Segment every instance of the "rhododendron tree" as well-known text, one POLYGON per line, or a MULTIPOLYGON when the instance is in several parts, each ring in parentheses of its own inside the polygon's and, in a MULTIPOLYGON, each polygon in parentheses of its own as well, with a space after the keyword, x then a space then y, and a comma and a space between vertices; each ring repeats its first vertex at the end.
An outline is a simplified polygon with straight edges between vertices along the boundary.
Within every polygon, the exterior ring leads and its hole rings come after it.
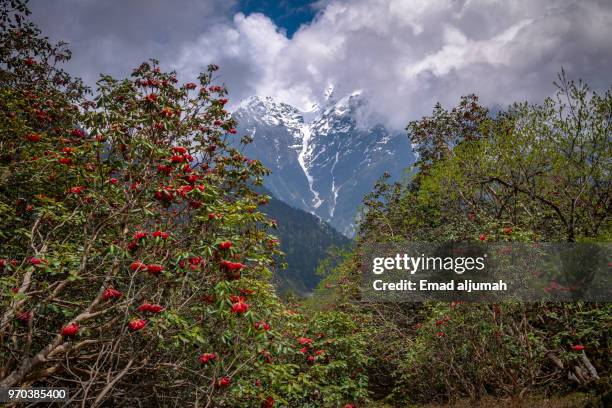
MULTIPOLYGON (((255 329, 255 321, 276 321, 281 308, 269 282, 276 250, 265 244, 273 238, 264 229, 268 222, 256 209, 262 199, 251 187, 260 183, 267 170, 257 161, 247 159, 234 147, 240 143, 233 134, 236 124, 225 109, 227 89, 212 82, 217 66, 210 66, 194 83, 182 84, 173 72, 163 72, 155 60, 137 67, 129 79, 117 80, 103 75, 91 99, 82 83, 58 68, 71 55, 63 44, 51 45, 25 17, 27 11, 21 2, 1 1, 4 22, 0 28, 0 240, 1 277, 0 282, 0 387, 38 383, 50 386, 84 385, 71 392, 71 397, 87 406, 105 403, 116 406, 127 404, 129 399, 140 398, 142 404, 166 404, 185 395, 185 401, 201 401, 202 406, 236 405, 229 403, 235 384, 254 381, 253 362, 263 345, 271 346, 272 331, 255 329), (203 367, 201 355, 211 349, 216 351, 203 367), (232 295, 246 297, 232 304, 232 295)), ((254 395, 258 406, 268 395, 263 388, 261 397, 254 395)))

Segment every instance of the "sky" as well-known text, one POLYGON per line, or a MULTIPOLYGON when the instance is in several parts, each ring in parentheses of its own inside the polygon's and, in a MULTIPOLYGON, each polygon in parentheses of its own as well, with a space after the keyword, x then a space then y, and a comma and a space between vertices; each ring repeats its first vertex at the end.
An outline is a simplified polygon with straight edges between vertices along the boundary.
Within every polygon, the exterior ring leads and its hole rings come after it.
POLYGON ((221 66, 218 80, 228 86, 233 106, 250 95, 270 96, 304 110, 321 101, 327 88, 333 85, 338 95, 362 90, 372 117, 381 118, 391 127, 402 129, 408 121, 430 113, 436 101, 450 108, 456 104, 461 95, 477 93, 485 105, 499 108, 515 101, 539 102, 554 93, 553 81, 562 66, 571 78, 582 78, 597 90, 607 90, 612 84, 612 0, 367 0, 185 0, 177 1, 155 0, 31 0, 32 18, 52 40, 65 40, 71 44, 73 58, 66 69, 93 85, 101 72, 124 78, 141 62, 151 57, 159 59, 163 68, 176 70, 181 80, 191 82, 210 62, 221 66))

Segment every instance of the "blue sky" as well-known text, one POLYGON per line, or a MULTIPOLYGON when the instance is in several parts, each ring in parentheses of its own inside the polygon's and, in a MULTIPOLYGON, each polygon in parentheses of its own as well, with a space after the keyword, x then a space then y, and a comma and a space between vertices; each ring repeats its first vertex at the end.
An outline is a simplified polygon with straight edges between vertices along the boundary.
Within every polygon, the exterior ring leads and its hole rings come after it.
POLYGON ((305 23, 309 23, 315 16, 318 11, 314 1, 306 0, 282 0, 278 1, 270 0, 241 0, 238 5, 238 10, 242 12, 246 15, 253 13, 261 13, 269 17, 278 26, 285 30, 288 37, 292 37, 301 25, 305 23))

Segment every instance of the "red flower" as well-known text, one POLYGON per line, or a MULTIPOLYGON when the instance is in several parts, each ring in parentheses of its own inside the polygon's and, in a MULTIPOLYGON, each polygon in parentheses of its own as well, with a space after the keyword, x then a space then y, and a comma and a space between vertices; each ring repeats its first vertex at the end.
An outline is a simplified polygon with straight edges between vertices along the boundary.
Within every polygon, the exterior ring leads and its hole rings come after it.
POLYGON ((104 291, 103 295, 103 299, 106 300, 114 298, 119 298, 123 295, 122 294, 120 291, 116 290, 113 288, 108 288, 104 291))
POLYGON ((154 264, 150 264, 146 266, 146 270, 150 273, 152 274, 156 274, 160 273, 164 269, 162 265, 154 264))
POLYGON ((165 239, 169 238, 170 234, 166 232, 158 231, 156 231, 152 233, 153 238, 154 237, 161 237, 159 238, 165 239))
POLYGON ((166 165, 158 165, 157 168, 158 173, 163 173, 170 174, 173 170, 174 169, 170 166, 166 165))
POLYGON ((503 227, 503 232, 506 234, 511 234, 513 230, 512 227, 505 227, 504 229, 503 227))
POLYGON ((33 133, 25 136, 28 141, 33 142, 40 142, 42 138, 40 134, 33 133))
POLYGON ((133 241, 127 245, 127 249, 130 251, 132 251, 138 248, 138 246, 137 242, 133 241))
POLYGON ((439 337, 444 337, 447 335, 443 332, 438 332, 437 335, 439 337))
POLYGON ((138 331, 144 328, 146 325, 147 324, 145 320, 141 319, 134 319, 128 323, 129 328, 133 331, 138 331))
POLYGON ((187 176, 186 175, 185 180, 191 184, 193 184, 197 182, 201 177, 199 175, 195 174, 191 174, 187 176))
POLYGON ((238 131, 234 128, 230 128, 228 131, 228 133, 232 134, 236 134, 237 132, 238 131))
POLYGON ((39 265, 45 262, 44 261, 44 260, 40 258, 35 257, 31 257, 29 261, 31 265, 39 265))
POLYGON ((312 339, 304 337, 298 337, 297 340, 300 345, 308 345, 312 344, 312 339))
POLYGON ((269 396, 262 402, 261 407, 264 408, 273 408, 275 401, 273 397, 271 396, 269 396))
POLYGON ((31 66, 35 64, 35 60, 32 58, 30 57, 26 59, 25 62, 27 65, 31 66))
POLYGON ((305 354, 308 352, 308 347, 302 347, 304 348, 300 349, 300 353, 305 354))
POLYGON ((187 83, 184 85, 185 89, 190 90, 192 90, 196 88, 198 86, 194 83, 187 83))
POLYGON ((218 387, 225 387, 229 386, 231 382, 231 378, 226 376, 225 376, 218 381, 217 384, 218 387))
POLYGON ((324 350, 317 350, 313 353, 317 356, 321 355, 326 351, 324 350))
POLYGON ((76 137, 83 138, 85 135, 83 131, 79 129, 74 129, 71 131, 71 135, 76 137))
POLYGON ((135 271, 143 269, 147 269, 147 265, 143 263, 140 261, 135 261, 130 265, 130 269, 133 271, 135 271))
POLYGON ((142 305, 137 308, 137 310, 141 312, 160 313, 163 309, 161 305, 155 304, 143 303, 142 305))
POLYGON ((354 404, 350 403, 346 404, 345 404, 344 408, 356 408, 356 406, 354 404))
POLYGON ((198 256, 194 257, 190 257, 189 260, 190 265, 198 265, 202 262, 203 258, 201 256, 198 256))
POLYGON ((259 321, 254 324, 254 325, 256 329, 260 329, 266 331, 270 330, 271 328, 270 324, 266 322, 262 321, 259 321))
POLYGON ((63 157, 59 159, 58 160, 59 163, 64 165, 68 165, 72 163, 72 159, 70 158, 63 157))
POLYGON ((248 304, 242 301, 240 301, 233 304, 231 309, 232 313, 239 314, 241 314, 247 312, 249 308, 248 304))
POLYGON ((315 357, 313 356, 308 356, 307 358, 307 362, 309 363, 313 363, 315 361, 315 357))
POLYGON ((242 295, 246 296, 251 295, 255 293, 255 291, 251 289, 240 289, 239 291, 242 295))
POLYGON ((168 202, 173 200, 174 199, 174 195, 170 189, 166 187, 166 188, 163 189, 155 192, 155 198, 161 201, 166 201, 168 202))
POLYGON ((184 147, 177 146, 172 148, 172 151, 178 154, 183 154, 187 153, 187 149, 184 147))
POLYGON ((479 240, 481 241, 485 241, 487 238, 488 237, 484 234, 482 234, 479 236, 479 240))
POLYGON ((156 101, 157 99, 157 94, 153 93, 151 93, 146 97, 147 101, 148 101, 152 103, 156 101))
POLYGON ((139 231, 134 234, 133 239, 137 241, 143 239, 147 237, 147 233, 145 232, 139 231))
POLYGON ((66 337, 76 335, 78 332, 80 328, 78 324, 76 323, 70 323, 70 324, 64 327, 61 331, 61 335, 66 337))
POLYGON ((240 302, 244 302, 246 299, 242 296, 232 295, 231 294, 229 298, 232 303, 240 302))
POLYGON ((217 357, 218 356, 214 353, 204 353, 200 355, 199 360, 202 364, 206 364, 210 361, 215 360, 217 357))
POLYGON ((241 263, 237 262, 233 262, 225 260, 224 260, 222 261, 221 262, 221 266, 231 271, 240 270, 245 267, 245 265, 241 263))
POLYGON ((183 156, 175 155, 171 157, 170 160, 173 163, 181 163, 185 161, 185 158, 183 156))
POLYGON ((233 245, 231 241, 225 241, 223 242, 222 242, 218 245, 219 249, 224 250, 230 249, 232 246, 233 245))
POLYGON ((190 185, 186 185, 178 188, 177 191, 182 197, 185 197, 189 192, 193 191, 194 187, 190 185))
POLYGON ((76 187, 72 187, 69 189, 69 193, 74 194, 78 194, 82 193, 85 189, 85 187, 83 186, 74 186, 76 187))
POLYGON ((575 351, 581 351, 585 349, 585 346, 581 345, 575 345, 571 346, 572 350, 575 351))
POLYGON ((111 184, 116 184, 118 183, 118 179, 116 178, 110 178, 110 180, 109 180, 111 184))

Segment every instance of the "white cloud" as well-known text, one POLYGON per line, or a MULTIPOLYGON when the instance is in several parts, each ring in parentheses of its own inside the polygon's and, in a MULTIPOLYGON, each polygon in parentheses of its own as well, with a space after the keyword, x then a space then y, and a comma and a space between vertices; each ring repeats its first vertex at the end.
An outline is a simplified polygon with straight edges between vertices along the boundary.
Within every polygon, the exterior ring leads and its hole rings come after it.
POLYGON ((333 84, 340 95, 360 88, 369 99, 371 109, 395 127, 403 128, 407 121, 428 113, 436 102, 453 106, 461 95, 476 92, 488 106, 502 105, 519 100, 538 101, 554 92, 552 82, 562 65, 573 78, 581 77, 597 88, 610 87, 612 55, 612 2, 605 0, 321 0, 315 4, 319 14, 311 23, 304 25, 290 38, 263 14, 233 14, 239 4, 234 0, 185 0, 180 6, 161 0, 136 0, 120 3, 89 0, 59 0, 52 2, 32 0, 33 16, 52 37, 71 41, 74 52, 73 71, 92 85, 100 71, 124 77, 145 58, 157 57, 164 67, 176 67, 182 79, 192 81, 210 62, 221 65, 220 77, 230 88, 230 100, 236 102, 254 94, 271 96, 304 109, 321 99, 328 85, 333 84))
POLYGON ((396 127, 403 127, 407 121, 429 112, 434 103, 454 104, 462 94, 476 92, 489 105, 504 105, 516 100, 540 100, 553 92, 552 80, 562 65, 575 77, 581 76, 596 87, 610 86, 609 68, 612 58, 612 3, 603 1, 573 1, 535 2, 528 0, 472 0, 464 1, 442 0, 336 0, 324 3, 318 17, 288 40, 266 16, 258 14, 247 16, 238 13, 230 26, 220 26, 202 35, 199 40, 184 46, 177 66, 181 72, 189 72, 192 62, 215 61, 232 72, 225 77, 235 98, 254 94, 271 96, 305 109, 321 98, 328 84, 334 84, 340 93, 362 88, 371 101, 370 107, 396 127), (240 62, 240 66, 250 67, 247 73, 234 71, 231 66, 240 62))

